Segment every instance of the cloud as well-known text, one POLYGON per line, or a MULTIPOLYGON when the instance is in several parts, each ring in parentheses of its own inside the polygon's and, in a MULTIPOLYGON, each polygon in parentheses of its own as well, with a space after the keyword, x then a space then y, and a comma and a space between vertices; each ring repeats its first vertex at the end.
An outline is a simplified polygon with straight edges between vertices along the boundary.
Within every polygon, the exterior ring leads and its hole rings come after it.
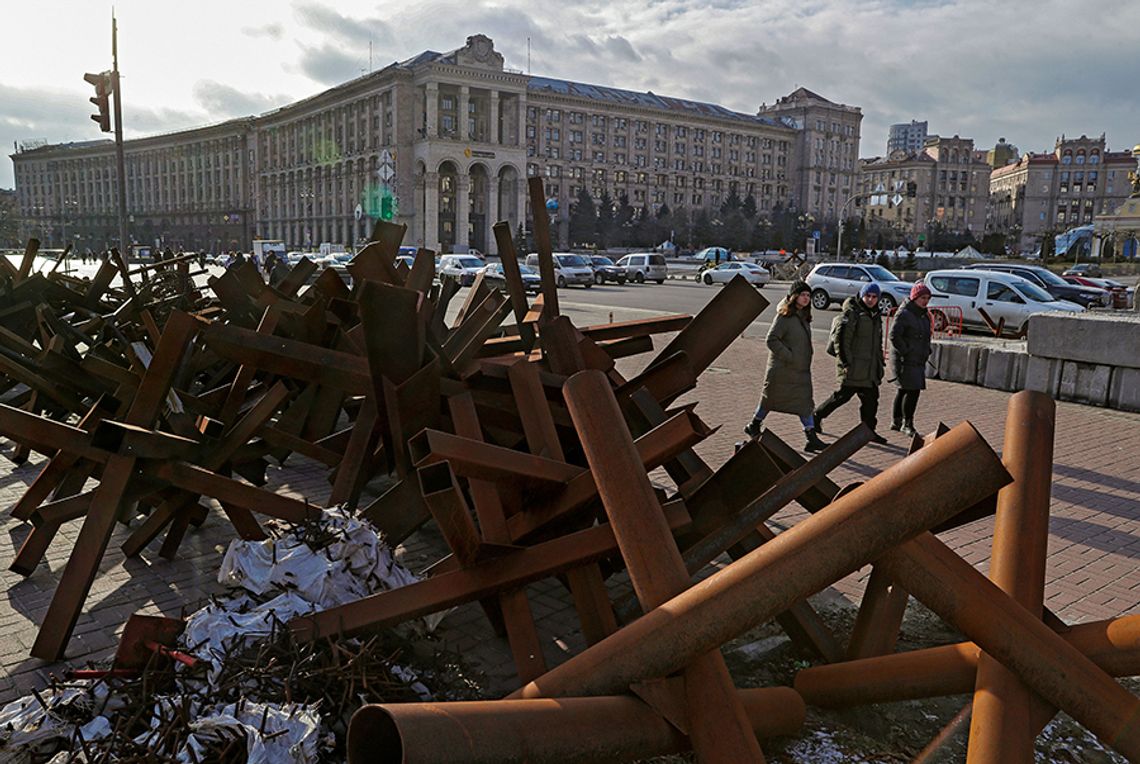
POLYGON ((211 80, 199 80, 193 87, 193 95, 195 100, 205 111, 218 118, 242 116, 259 114, 288 103, 294 99, 287 95, 267 95, 259 93, 248 93, 242 92, 228 85, 211 80))
POLYGON ((355 18, 344 15, 333 8, 316 2, 299 2, 294 5, 295 14, 305 27, 325 34, 339 42, 367 46, 368 42, 388 43, 393 40, 392 32, 387 22, 379 18, 355 18))
POLYGON ((267 37, 274 40, 280 40, 284 35, 285 30, 282 24, 277 22, 273 22, 257 27, 248 26, 242 28, 241 32, 247 36, 252 37, 267 37))
POLYGON ((300 69, 308 78, 325 85, 335 85, 360 76, 362 63, 366 63, 360 54, 351 55, 342 48, 327 43, 317 48, 308 48, 303 51, 300 61, 300 69))

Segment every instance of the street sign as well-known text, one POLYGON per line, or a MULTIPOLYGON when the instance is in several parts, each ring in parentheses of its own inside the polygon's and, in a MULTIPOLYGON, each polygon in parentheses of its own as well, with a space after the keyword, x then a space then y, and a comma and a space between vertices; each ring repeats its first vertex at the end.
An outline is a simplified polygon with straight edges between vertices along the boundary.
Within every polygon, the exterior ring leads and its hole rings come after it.
POLYGON ((819 230, 814 230, 812 234, 812 238, 817 241, 821 238, 821 231, 819 230))
POLYGON ((905 180, 899 180, 894 183, 894 191, 901 192, 905 187, 905 180))
POLYGON ((903 198, 899 193, 895 193, 891 199, 893 206, 897 207, 901 205, 903 198))
POLYGON ((361 205, 357 204, 354 210, 354 216, 356 221, 360 221, 363 216, 363 209, 361 205))
POLYGON ((389 165, 381 164, 378 170, 378 175, 381 181, 385 184, 389 184, 395 177, 395 171, 393 167, 389 165))

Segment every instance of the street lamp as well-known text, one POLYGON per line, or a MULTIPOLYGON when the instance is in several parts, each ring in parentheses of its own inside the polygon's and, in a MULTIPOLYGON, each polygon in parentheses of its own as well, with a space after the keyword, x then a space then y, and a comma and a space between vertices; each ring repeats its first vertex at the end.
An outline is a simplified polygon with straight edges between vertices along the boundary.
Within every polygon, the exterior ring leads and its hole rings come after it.
POLYGON ((845 221, 847 208, 850 203, 855 200, 865 198, 870 195, 860 192, 849 196, 841 207, 837 230, 836 262, 840 261, 842 249, 842 241, 843 229, 845 221))

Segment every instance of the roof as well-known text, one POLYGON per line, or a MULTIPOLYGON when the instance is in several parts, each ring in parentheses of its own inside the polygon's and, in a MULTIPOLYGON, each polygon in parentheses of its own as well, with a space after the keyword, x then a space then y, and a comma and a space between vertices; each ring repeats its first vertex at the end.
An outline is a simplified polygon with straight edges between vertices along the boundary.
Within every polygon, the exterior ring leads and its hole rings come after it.
POLYGON ((707 117, 774 126, 785 126, 781 122, 768 118, 736 112, 715 104, 657 95, 651 91, 641 92, 537 76, 531 76, 528 83, 528 90, 550 93, 618 104, 670 111, 690 116, 707 117))
POLYGON ((826 98, 804 87, 799 87, 787 96, 780 99, 780 102, 798 100, 802 98, 807 98, 822 101, 831 104, 838 105, 826 98))

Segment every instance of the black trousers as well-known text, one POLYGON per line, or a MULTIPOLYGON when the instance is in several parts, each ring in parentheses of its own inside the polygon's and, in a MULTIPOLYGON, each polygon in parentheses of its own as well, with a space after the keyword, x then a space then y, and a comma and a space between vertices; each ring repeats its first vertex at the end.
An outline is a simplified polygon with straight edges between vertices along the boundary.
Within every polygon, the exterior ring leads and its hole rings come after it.
POLYGON ((909 390, 899 389, 896 393, 893 403, 892 419, 894 423, 912 423, 915 413, 921 390, 909 390))
POLYGON ((877 421, 877 413, 879 401, 879 390, 878 386, 866 387, 854 387, 844 385, 834 392, 816 411, 817 422, 829 415, 857 395, 860 401, 860 415, 861 421, 874 431, 877 421))

